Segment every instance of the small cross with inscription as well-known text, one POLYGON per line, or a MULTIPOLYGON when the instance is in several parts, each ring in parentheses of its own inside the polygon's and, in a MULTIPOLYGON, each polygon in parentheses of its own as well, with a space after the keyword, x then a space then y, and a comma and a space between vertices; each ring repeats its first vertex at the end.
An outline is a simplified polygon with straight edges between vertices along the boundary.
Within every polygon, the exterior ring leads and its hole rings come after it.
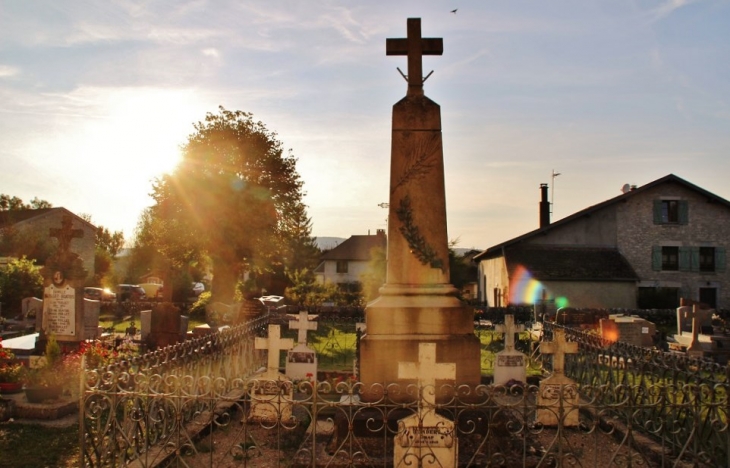
POLYGON ((268 338, 256 337, 255 340, 255 349, 268 349, 267 369, 278 371, 279 367, 279 355, 281 350, 287 350, 293 348, 293 340, 289 338, 280 338, 280 325, 269 325, 268 332, 268 338))
POLYGON ((508 351, 512 351, 514 348, 514 337, 515 333, 524 331, 524 325, 516 325, 514 321, 514 316, 510 314, 511 315, 505 315, 505 321, 504 325, 498 325, 495 327, 497 332, 504 333, 505 337, 505 343, 504 350, 508 351))
POLYGON ((435 406, 435 390, 436 380, 455 380, 456 376, 456 363, 436 363, 436 343, 419 343, 419 362, 398 362, 398 378, 403 379, 416 379, 418 387, 423 391, 422 399, 426 406, 435 406))
POLYGON ((409 95, 416 94, 423 95, 422 55, 443 55, 443 38, 421 38, 421 22, 420 18, 407 18, 407 38, 390 38, 386 39, 386 55, 408 55, 408 71, 407 75, 409 95))
POLYGON ((69 214, 62 217, 61 228, 49 228, 49 236, 57 238, 59 242, 59 253, 63 256, 69 252, 70 245, 72 238, 83 238, 84 233, 82 229, 72 229, 72 218, 69 214))
POLYGON ((553 354, 553 375, 558 374, 564 374, 564 364, 565 354, 574 354, 578 353, 578 343, 565 341, 565 331, 561 329, 553 329, 553 342, 540 342, 540 352, 543 354, 553 354))
POLYGON ((307 330, 317 330, 317 322, 313 321, 318 316, 309 316, 307 311, 301 310, 298 316, 291 316, 297 318, 289 321, 289 329, 298 329, 298 339, 297 344, 299 345, 307 343, 307 330))

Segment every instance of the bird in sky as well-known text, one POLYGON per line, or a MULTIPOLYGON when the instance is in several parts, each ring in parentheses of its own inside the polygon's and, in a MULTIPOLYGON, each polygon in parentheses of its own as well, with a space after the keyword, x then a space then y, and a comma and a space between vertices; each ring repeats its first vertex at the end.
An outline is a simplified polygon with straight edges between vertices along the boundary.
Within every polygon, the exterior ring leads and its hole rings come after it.
POLYGON ((451 9, 451 13, 456 14, 456 13, 458 9, 459 8, 452 10, 451 9))

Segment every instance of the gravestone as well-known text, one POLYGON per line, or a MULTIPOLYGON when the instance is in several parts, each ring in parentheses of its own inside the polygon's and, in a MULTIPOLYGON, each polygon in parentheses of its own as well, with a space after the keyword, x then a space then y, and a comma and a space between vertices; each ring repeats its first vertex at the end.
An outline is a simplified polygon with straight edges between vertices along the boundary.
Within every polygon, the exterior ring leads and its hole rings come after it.
POLYGON ((578 427, 579 417, 578 401, 579 397, 576 383, 564 374, 564 364, 565 354, 574 354, 578 352, 578 343, 565 341, 565 331, 560 329, 553 329, 553 342, 540 342, 540 354, 552 354, 552 361, 553 372, 549 377, 540 381, 536 413, 536 422, 545 426, 559 426, 562 418, 562 427, 578 427))
POLYGON ((43 300, 41 299, 33 297, 25 297, 21 303, 21 316, 23 321, 31 321, 36 323, 36 331, 41 330, 43 300))
MULTIPOLYGON (((380 297, 366 306, 367 331, 360 341, 360 376, 363 383, 362 398, 365 402, 380 399, 387 385, 398 382, 398 362, 404 362, 418 353, 419 343, 436 341, 442 360, 456 363, 456 383, 475 386, 481 383, 480 356, 480 342, 474 334, 473 311, 458 299, 458 291, 450 282, 440 107, 425 96, 423 90, 422 55, 442 55, 443 41, 439 38, 422 38, 420 18, 408 18, 407 23, 407 38, 386 40, 386 55, 408 55, 407 95, 393 106, 391 151, 386 284, 379 289, 380 297)), ((401 394, 392 397, 408 401, 413 395, 401 394)))
POLYGON ((294 319, 289 321, 289 329, 298 329, 298 336, 297 345, 292 349, 287 352, 286 369, 286 375, 292 379, 303 379, 316 380, 318 369, 317 357, 315 351, 307 346, 307 331, 317 329, 316 315, 309 315, 306 311, 302 311, 297 315, 288 315, 294 319))
POLYGON ((84 328, 83 329, 83 340, 95 340, 100 336, 99 325, 100 305, 100 301, 95 300, 83 299, 84 308, 83 321, 84 328))
POLYGON ((140 334, 141 334, 140 338, 142 341, 146 341, 150 333, 151 327, 151 320, 152 310, 144 310, 140 312, 140 334))
POLYGON ((407 380, 415 379, 420 393, 417 413, 399 420, 397 432, 394 438, 394 466, 453 467, 458 466, 458 443, 454 423, 435 412, 436 404, 437 381, 453 381, 456 376, 456 365, 452 363, 436 363, 436 343, 419 343, 419 362, 399 362, 399 378, 407 380))
POLYGON ((526 358, 524 354, 514 348, 514 334, 521 332, 525 329, 524 325, 515 325, 513 315, 505 315, 505 323, 502 325, 497 325, 496 330, 504 334, 505 345, 503 350, 496 354, 496 358, 494 366, 494 385, 504 385, 511 381, 526 383, 526 358))
POLYGON ((41 271, 44 281, 43 305, 40 331, 37 341, 36 350, 44 351, 49 333, 55 335, 57 341, 63 346, 77 346, 84 338, 84 311, 83 288, 87 273, 82 260, 76 253, 70 251, 70 244, 74 238, 82 238, 84 234, 83 229, 73 229, 73 219, 71 215, 63 215, 60 228, 49 228, 49 236, 58 238, 58 248, 46 261, 41 271))
POLYGON ((156 349, 176 344, 181 340, 182 317, 179 309, 170 303, 161 303, 154 306, 150 315, 150 331, 146 338, 147 343, 151 349, 156 349))
POLYGON ((601 335, 603 339, 614 342, 617 341, 641 347, 650 347, 654 346, 654 338, 656 334, 656 326, 651 322, 642 318, 633 316, 617 315, 610 315, 608 319, 600 319, 600 326, 601 335))
POLYGON ((686 335, 690 336, 693 334, 694 320, 697 319, 697 334, 713 335, 712 317, 715 312, 715 309, 703 309, 697 304, 692 305, 684 305, 677 308, 677 325, 678 335, 686 335))
POLYGON ((280 421, 287 421, 291 419, 292 415, 293 387, 291 380, 279 372, 280 351, 291 349, 294 344, 292 339, 281 337, 280 325, 274 325, 270 324, 268 328, 268 338, 255 337, 255 349, 262 350, 267 350, 267 366, 264 371, 253 376, 249 394, 251 405, 247 419, 250 422, 258 422, 262 421, 270 423, 280 421))

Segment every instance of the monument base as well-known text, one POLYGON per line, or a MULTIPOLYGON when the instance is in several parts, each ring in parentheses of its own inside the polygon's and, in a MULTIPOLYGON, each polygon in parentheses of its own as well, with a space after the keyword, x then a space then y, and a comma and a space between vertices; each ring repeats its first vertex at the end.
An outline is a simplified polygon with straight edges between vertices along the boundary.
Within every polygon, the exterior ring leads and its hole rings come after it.
MULTIPOLYGON (((416 380, 398 379, 398 363, 418 361, 420 343, 436 343, 437 363, 456 363, 456 376, 454 388, 460 385, 477 386, 481 383, 481 359, 480 342, 473 332, 473 311, 449 293, 454 289, 451 285, 411 288, 386 285, 381 291, 382 296, 367 306, 366 313, 367 331, 360 343, 360 380, 364 384, 361 393, 362 400, 368 402, 380 400, 387 385, 396 383, 400 385, 400 393, 389 392, 387 397, 397 401, 412 401, 418 398, 417 392, 406 393, 406 387, 410 384, 416 385, 416 380)), ((452 381, 437 381, 436 398, 439 403, 447 401, 453 394, 445 388, 441 389, 442 384, 454 385, 452 381)))

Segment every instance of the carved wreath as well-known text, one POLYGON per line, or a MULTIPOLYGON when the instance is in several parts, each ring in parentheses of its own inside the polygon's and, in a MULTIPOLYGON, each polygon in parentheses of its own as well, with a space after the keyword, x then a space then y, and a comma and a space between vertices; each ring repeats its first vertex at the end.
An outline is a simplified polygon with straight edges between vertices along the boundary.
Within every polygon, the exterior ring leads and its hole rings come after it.
POLYGON ((406 240, 411 251, 423 265, 428 265, 433 268, 438 268, 444 270, 443 260, 439 258, 434 248, 429 245, 421 234, 419 228, 415 224, 413 217, 413 211, 411 205, 410 197, 407 196, 400 200, 398 208, 396 210, 396 215, 401 223, 400 232, 406 240))

